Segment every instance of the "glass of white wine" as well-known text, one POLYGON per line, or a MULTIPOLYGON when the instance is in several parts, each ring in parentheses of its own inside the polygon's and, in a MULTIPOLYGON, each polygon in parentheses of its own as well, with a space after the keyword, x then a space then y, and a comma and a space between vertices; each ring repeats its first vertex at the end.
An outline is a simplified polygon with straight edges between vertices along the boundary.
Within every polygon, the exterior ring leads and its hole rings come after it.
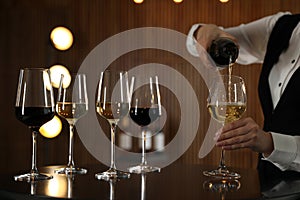
POLYGON ((95 174, 95 177, 99 180, 103 180, 107 181, 116 180, 122 178, 129 178, 131 174, 118 170, 117 171, 115 160, 115 141, 116 129, 119 121, 128 114, 129 110, 130 100, 131 99, 130 90, 128 79, 128 74, 126 71, 110 70, 106 70, 101 73, 99 81, 97 97, 96 104, 97 113, 102 117, 107 120, 110 126, 110 135, 111 145, 110 149, 111 151, 111 155, 110 166, 108 170, 95 174))
POLYGON ((58 93, 58 97, 56 106, 56 110, 59 115, 67 120, 69 124, 69 144, 68 163, 66 167, 59 169, 55 170, 56 173, 63 174, 87 174, 87 169, 75 167, 74 160, 73 152, 74 146, 74 130, 76 122, 88 112, 88 102, 86 82, 86 74, 72 74, 69 76, 67 75, 63 76, 63 74, 61 79, 58 93))
MULTIPOLYGON (((221 75, 213 84, 209 89, 209 96, 207 100, 207 106, 211 117, 223 125, 237 120, 241 118, 243 114, 246 110, 246 104, 247 98, 246 94, 245 83, 242 77, 230 75, 221 75)), ((225 164, 225 150, 221 149, 221 155, 220 162, 218 168, 213 170, 208 171, 204 171, 203 174, 207 176, 212 177, 224 179, 237 179, 241 177, 239 173, 229 171, 225 164)))

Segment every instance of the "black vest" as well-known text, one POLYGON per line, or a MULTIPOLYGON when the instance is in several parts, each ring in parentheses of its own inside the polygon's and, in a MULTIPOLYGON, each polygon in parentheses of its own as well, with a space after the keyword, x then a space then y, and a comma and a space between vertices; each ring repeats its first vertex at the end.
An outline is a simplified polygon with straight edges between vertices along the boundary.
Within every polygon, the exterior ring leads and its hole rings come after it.
MULTIPOLYGON (((258 90, 264 117, 264 130, 270 132, 276 132, 288 135, 300 135, 300 68, 298 68, 292 76, 285 89, 276 107, 274 109, 273 106, 268 79, 271 69, 278 61, 280 54, 288 48, 290 39, 293 31, 300 20, 300 14, 295 15, 285 15, 278 19, 272 31, 268 42, 267 49, 259 81, 258 90)), ((260 160, 259 158, 258 167, 259 172, 262 177, 267 179, 277 177, 281 177, 296 176, 300 177, 300 173, 288 171, 283 172, 269 162, 260 160)), ((286 61, 286 65, 292 65, 290 59, 286 61)))

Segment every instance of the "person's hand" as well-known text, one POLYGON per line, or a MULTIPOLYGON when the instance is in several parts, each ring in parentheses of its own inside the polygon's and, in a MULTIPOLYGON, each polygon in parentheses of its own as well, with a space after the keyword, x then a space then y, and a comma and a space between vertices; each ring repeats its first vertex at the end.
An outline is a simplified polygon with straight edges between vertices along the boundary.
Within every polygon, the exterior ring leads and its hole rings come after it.
POLYGON ((271 134, 262 130, 256 122, 252 118, 248 117, 224 125, 224 126, 216 135, 216 139, 217 141, 216 146, 221 147, 225 150, 232 150, 244 148, 249 148, 256 152, 262 153, 266 156, 270 155, 274 148, 273 144, 273 140, 271 134))
POLYGON ((207 50, 210 45, 211 45, 212 41, 220 37, 225 37, 229 38, 235 42, 236 43, 237 43, 237 39, 228 33, 227 33, 222 30, 217 26, 213 24, 207 24, 203 25, 199 28, 198 28, 194 34, 195 37, 198 43, 206 50, 207 50))

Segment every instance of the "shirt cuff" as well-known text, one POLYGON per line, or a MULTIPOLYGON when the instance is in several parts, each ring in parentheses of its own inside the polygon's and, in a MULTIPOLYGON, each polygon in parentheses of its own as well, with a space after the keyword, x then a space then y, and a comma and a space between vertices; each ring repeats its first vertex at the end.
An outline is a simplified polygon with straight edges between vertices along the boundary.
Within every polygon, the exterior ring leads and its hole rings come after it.
POLYGON ((189 32, 187 37, 186 44, 187 49, 190 54, 196 57, 199 57, 199 54, 196 47, 197 43, 196 39, 194 37, 194 33, 201 24, 194 24, 191 28, 189 32))
POLYGON ((276 165, 276 166, 282 170, 286 170, 296 158, 297 154, 297 144, 295 139, 293 136, 280 134, 272 132, 271 133, 273 139, 274 149, 272 153, 267 157, 264 157, 263 159, 271 162, 276 165))

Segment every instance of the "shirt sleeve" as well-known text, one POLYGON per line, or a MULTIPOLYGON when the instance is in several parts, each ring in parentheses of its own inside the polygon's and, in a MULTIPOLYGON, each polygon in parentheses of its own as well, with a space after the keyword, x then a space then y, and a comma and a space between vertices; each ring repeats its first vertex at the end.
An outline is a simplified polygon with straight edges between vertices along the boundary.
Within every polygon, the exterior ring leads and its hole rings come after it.
POLYGON ((194 33, 196 30, 200 25, 201 24, 194 24, 189 31, 186 42, 187 49, 190 54, 196 57, 199 57, 199 53, 197 51, 196 46, 197 42, 195 38, 194 37, 194 33))
POLYGON ((290 136, 272 132, 271 134, 272 136, 274 145, 274 149, 272 153, 267 157, 261 158, 263 159, 271 162, 283 171, 288 170, 300 171, 300 136, 290 136))
MULTIPOLYGON (((264 58, 267 47, 268 39, 271 32, 276 22, 279 18, 285 14, 292 14, 288 12, 279 12, 279 13, 256 20, 246 24, 242 24, 238 26, 234 27, 226 28, 222 29, 225 31, 237 38, 240 49, 239 52, 239 56, 237 60, 237 63, 246 65, 256 63, 262 63, 264 58)), ((200 24, 194 24, 191 28, 188 34, 186 45, 188 50, 191 54, 195 56, 200 56, 197 52, 196 46, 197 42, 193 36, 194 32, 200 24)))

